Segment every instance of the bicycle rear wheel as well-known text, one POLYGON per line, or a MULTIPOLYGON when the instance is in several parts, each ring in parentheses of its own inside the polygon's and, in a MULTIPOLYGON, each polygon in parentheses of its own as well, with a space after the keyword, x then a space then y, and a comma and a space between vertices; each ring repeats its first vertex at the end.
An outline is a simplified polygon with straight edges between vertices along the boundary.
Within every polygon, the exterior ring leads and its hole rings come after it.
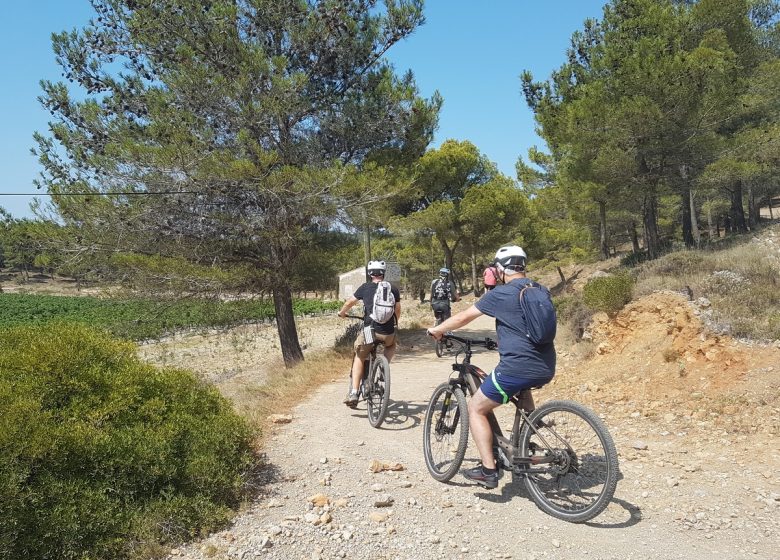
POLYGON ((561 400, 547 402, 530 414, 529 422, 538 428, 535 433, 529 424, 524 424, 520 434, 513 436, 513 444, 521 451, 521 457, 531 457, 531 472, 525 473, 525 485, 533 500, 540 509, 552 516, 569 522, 580 523, 594 518, 606 508, 614 495, 619 474, 618 458, 614 443, 605 425, 594 412, 579 403, 561 400))
POLYGON ((460 388, 444 382, 436 388, 431 398, 425 415, 423 435, 423 448, 426 465, 432 477, 438 481, 445 482, 451 479, 459 470, 467 448, 469 427, 466 397, 460 388))
POLYGON ((373 428, 377 428, 381 425, 386 416, 389 403, 390 387, 390 372, 389 365, 386 358, 381 354, 376 356, 370 374, 370 381, 368 385, 367 401, 367 413, 369 422, 373 428))

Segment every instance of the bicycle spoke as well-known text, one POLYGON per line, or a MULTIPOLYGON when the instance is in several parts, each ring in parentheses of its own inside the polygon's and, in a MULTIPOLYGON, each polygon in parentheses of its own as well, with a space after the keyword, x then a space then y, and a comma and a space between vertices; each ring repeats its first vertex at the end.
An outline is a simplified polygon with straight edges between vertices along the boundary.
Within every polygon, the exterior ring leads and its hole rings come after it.
POLYGON ((601 512, 613 495, 616 482, 617 458, 611 439, 603 426, 594 415, 582 406, 571 403, 559 403, 533 418, 538 428, 536 432, 526 428, 525 451, 527 455, 544 456, 544 461, 539 462, 540 467, 527 474, 527 486, 538 505, 553 515, 573 521, 587 520, 601 512))
POLYGON ((467 443, 468 433, 468 421, 464 416, 466 408, 465 398, 458 388, 457 396, 448 386, 442 385, 434 393, 425 416, 424 433, 424 449, 426 461, 429 471, 437 480, 444 481, 449 480, 457 471, 461 464, 467 443))
POLYGON ((387 411, 389 402, 390 382, 390 375, 389 366, 384 357, 379 357, 375 365, 371 372, 372 378, 371 388, 368 392, 367 399, 367 408, 369 423, 374 427, 379 427, 385 418, 387 411))

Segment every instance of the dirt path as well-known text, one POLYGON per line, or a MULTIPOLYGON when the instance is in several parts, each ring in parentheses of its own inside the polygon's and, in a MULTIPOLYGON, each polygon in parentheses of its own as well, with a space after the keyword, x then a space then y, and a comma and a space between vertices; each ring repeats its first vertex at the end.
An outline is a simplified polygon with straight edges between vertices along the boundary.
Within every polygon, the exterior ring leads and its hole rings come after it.
MULTIPOLYGON (((656 417, 628 407, 612 407, 609 400, 589 403, 605 419, 619 448, 622 476, 613 502, 601 516, 587 525, 567 524, 541 513, 527 496, 521 482, 504 475, 497 490, 489 491, 476 487, 458 475, 448 484, 437 483, 428 475, 422 455, 422 420, 429 395, 449 374, 449 361, 426 349, 400 353, 392 364, 391 410, 381 430, 369 427, 364 408, 352 411, 340 404, 347 385, 342 378, 322 387, 293 412, 293 422, 277 427, 267 446, 266 493, 237 518, 231 528, 173 552, 171 558, 206 559, 328 559, 332 558, 389 559, 477 558, 554 559, 588 558, 601 559, 777 558, 780 554, 778 534, 780 494, 778 483, 780 460, 776 435, 759 430, 752 435, 732 435, 709 428, 707 419, 679 420, 679 427, 669 427, 675 411, 656 417), (372 473, 368 467, 373 460, 403 464, 404 470, 372 473), (317 507, 308 499, 321 493, 330 503, 317 507), (377 501, 392 501, 389 507, 376 507, 377 501)), ((554 384, 537 393, 537 400, 578 397, 573 386, 554 384)), ((470 332, 480 336, 494 333, 490 319, 480 318, 470 332)), ((475 355, 474 363, 490 368, 496 360, 495 355, 475 355)), ((464 467, 476 462, 476 451, 471 443, 464 467)), ((559 376, 566 376, 568 356, 560 358, 559 376)))

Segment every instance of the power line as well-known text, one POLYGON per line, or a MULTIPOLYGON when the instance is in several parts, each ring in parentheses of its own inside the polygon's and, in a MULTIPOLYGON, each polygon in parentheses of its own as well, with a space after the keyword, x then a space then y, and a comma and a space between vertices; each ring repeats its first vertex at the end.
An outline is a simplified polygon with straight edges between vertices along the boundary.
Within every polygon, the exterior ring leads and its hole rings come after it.
POLYGON ((0 196, 27 196, 31 197, 40 196, 112 196, 118 195, 137 196, 157 196, 183 194, 204 194, 203 192, 197 191, 163 191, 159 192, 112 192, 108 193, 100 192, 59 193, 0 193, 0 196))

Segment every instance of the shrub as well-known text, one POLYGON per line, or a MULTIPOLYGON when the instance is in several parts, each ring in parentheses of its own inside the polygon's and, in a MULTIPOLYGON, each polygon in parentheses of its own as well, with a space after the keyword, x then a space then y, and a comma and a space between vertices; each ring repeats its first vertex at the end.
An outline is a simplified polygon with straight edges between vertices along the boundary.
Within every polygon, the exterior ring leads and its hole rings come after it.
POLYGON ((559 323, 566 324, 575 341, 580 341, 592 318, 592 310, 587 307, 580 296, 575 295, 552 298, 556 308, 556 312, 559 323))
POLYGON ((246 423, 232 411, 228 401, 186 371, 154 368, 136 359, 134 346, 79 324, 54 324, 47 327, 16 327, 0 331, 0 472, 0 558, 43 558, 82 559, 125 558, 137 553, 141 542, 169 545, 224 524, 243 497, 245 476, 252 464, 251 433, 246 423))
POLYGON ((685 250, 667 254, 647 264, 646 267, 648 271, 663 276, 679 276, 682 270, 689 274, 707 270, 710 259, 702 252, 690 250, 685 250))
POLYGON ((647 251, 641 251, 639 252, 632 252, 625 255, 620 259, 620 265, 624 267, 633 267, 639 264, 647 261, 647 251))
POLYGON ((701 286, 705 294, 709 296, 715 295, 728 296, 744 290, 747 286, 748 282, 746 278, 737 272, 726 270, 720 270, 714 272, 702 280, 701 286))
POLYGON ((583 292, 583 300, 586 305, 592 309, 606 312, 612 314, 616 313, 621 309, 631 300, 633 284, 632 278, 627 273, 621 273, 616 275, 596 278, 590 280, 585 286, 583 292))

